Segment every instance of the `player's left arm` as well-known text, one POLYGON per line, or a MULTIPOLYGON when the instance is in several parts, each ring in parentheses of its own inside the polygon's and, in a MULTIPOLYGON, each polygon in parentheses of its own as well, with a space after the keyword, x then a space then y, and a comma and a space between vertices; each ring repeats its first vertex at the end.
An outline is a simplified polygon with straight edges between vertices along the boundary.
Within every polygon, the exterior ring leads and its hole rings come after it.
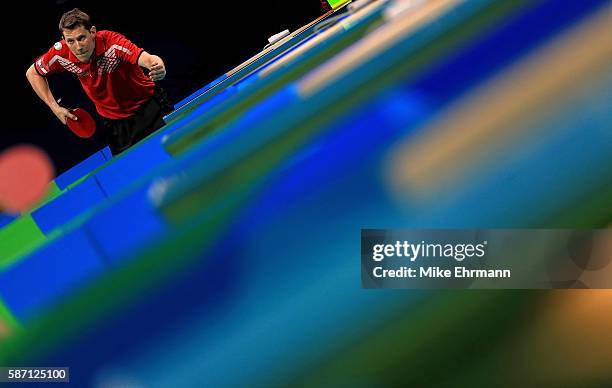
POLYGON ((158 81, 164 79, 166 73, 166 69, 165 65, 163 61, 160 57, 156 55, 152 55, 145 51, 143 51, 140 55, 138 59, 138 65, 145 68, 149 70, 149 77, 154 81, 158 81))

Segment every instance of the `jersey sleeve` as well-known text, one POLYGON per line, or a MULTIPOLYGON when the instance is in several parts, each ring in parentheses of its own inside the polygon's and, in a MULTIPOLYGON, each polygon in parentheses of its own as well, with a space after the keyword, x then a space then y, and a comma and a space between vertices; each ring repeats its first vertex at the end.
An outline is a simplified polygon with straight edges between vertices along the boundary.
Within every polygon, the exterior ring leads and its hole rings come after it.
POLYGON ((104 31, 107 35, 107 44, 112 48, 114 48, 116 54, 121 60, 126 61, 132 64, 137 64, 139 57, 144 50, 136 45, 128 39, 123 35, 119 33, 111 31, 104 31))
POLYGON ((52 74, 59 73, 65 71, 64 67, 61 65, 61 61, 64 60, 65 53, 63 53, 65 44, 61 42, 57 42, 57 43, 35 61, 34 66, 38 74, 45 77, 52 74))

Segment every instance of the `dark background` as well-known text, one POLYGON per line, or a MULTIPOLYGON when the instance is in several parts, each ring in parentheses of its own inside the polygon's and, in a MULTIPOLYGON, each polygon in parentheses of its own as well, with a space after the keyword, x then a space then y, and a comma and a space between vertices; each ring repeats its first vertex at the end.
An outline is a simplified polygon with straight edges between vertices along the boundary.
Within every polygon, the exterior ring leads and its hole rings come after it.
MULTIPOLYGON (((176 103, 208 83, 237 66, 263 49, 268 37, 285 29, 295 30, 313 20, 323 13, 319 0, 218 2, 154 1, 80 1, 59 0, 55 1, 23 1, 10 7, 10 11, 4 15, 5 22, 3 31, 4 51, 2 63, 4 112, 0 126, 2 133, 0 152, 15 144, 30 143, 38 145, 48 153, 56 167, 56 174, 60 174, 104 146, 100 137, 96 136, 90 139, 80 139, 70 132, 35 94, 25 76, 26 70, 35 60, 61 38, 58 28, 59 19, 64 12, 77 7, 89 14, 98 30, 107 29, 123 33, 136 44, 151 53, 161 56, 167 66, 167 77, 159 83, 167 90, 171 102, 176 103)), ((81 106, 93 113, 95 109, 82 90, 79 81, 69 73, 63 73, 49 77, 51 89, 56 99, 61 97, 65 106, 81 106)))

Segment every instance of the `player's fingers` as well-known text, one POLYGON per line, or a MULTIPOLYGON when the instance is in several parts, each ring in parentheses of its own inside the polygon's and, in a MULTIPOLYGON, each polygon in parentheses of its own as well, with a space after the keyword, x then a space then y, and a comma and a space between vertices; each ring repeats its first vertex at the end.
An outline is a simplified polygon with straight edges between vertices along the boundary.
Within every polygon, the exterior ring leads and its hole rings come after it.
POLYGON ((164 77, 165 75, 165 71, 161 70, 157 70, 159 71, 154 71, 150 73, 150 77, 153 78, 159 79, 164 77))

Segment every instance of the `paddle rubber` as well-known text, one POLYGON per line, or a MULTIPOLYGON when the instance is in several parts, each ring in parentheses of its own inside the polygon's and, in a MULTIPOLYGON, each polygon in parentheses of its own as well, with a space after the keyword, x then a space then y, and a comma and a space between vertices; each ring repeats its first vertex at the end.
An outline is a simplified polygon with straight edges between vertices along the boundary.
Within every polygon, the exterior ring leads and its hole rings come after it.
POLYGON ((67 125, 71 131, 81 138, 87 138, 92 137, 96 130, 96 124, 92 116, 85 110, 81 108, 76 108, 70 112, 76 116, 77 116, 77 120, 67 119, 67 125))

